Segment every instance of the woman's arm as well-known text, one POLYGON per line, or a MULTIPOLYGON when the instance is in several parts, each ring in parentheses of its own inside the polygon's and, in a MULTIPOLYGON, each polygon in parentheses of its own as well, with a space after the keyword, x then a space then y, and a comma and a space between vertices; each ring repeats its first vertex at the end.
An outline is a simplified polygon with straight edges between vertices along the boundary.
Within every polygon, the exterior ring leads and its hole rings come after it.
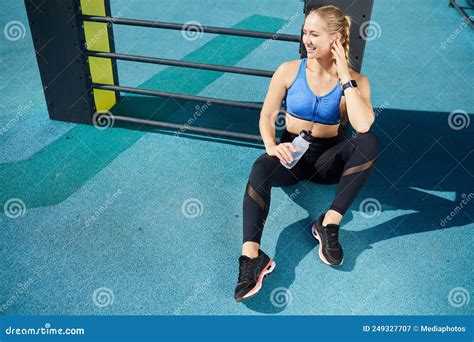
POLYGON ((332 50, 336 65, 338 76, 342 85, 348 82, 351 78, 356 79, 358 86, 357 88, 347 88, 344 93, 346 103, 345 104, 349 121, 353 128, 359 133, 364 133, 368 132, 375 119, 375 115, 373 109, 370 98, 370 85, 368 80, 365 76, 349 71, 348 63, 346 58, 344 49, 341 44, 340 39, 336 39, 333 43, 332 50))
POLYGON ((285 62, 278 67, 271 80, 263 105, 260 115, 259 126, 261 136, 267 151, 272 147, 276 146, 275 137, 275 122, 281 107, 281 105, 286 93, 285 74, 288 67, 287 62, 285 62))
MULTIPOLYGON (((364 133, 368 132, 375 119, 375 115, 373 109, 370 98, 370 85, 368 79, 360 74, 356 81, 359 87, 355 88, 347 88, 344 93, 346 104, 348 118, 353 128, 359 133, 364 133)), ((341 83, 343 84, 348 81, 348 77, 345 79, 341 79, 341 83)))

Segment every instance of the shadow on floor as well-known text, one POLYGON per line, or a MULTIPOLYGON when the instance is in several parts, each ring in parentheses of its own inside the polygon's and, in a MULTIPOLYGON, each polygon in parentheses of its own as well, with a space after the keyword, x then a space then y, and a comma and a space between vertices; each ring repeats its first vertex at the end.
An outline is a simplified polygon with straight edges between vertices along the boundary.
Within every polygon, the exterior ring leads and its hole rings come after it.
MULTIPOLYGON (((337 269, 343 272, 350 272, 356 267, 358 257, 367 249, 376 248, 376 243, 382 241, 406 235, 468 225, 474 222, 474 186, 474 146, 473 142, 474 130, 472 124, 460 130, 451 129, 448 123, 448 113, 402 111, 385 109, 378 117, 372 130, 379 137, 381 144, 381 153, 367 185, 359 195, 343 219, 340 239, 345 251, 344 264, 337 269), (391 215, 389 220, 373 227, 369 217, 363 219, 365 230, 345 230, 344 225, 353 219, 353 211, 365 212, 359 205, 366 199, 379 206, 378 211, 405 210, 402 216, 391 215)), ((298 188, 302 193, 295 197, 295 202, 308 212, 308 217, 290 225, 283 230, 277 242, 275 259, 277 263, 276 272, 266 279, 266 284, 258 295, 244 304, 254 311, 265 313, 278 313, 286 308, 273 306, 269 299, 273 290, 280 287, 290 288, 295 278, 295 268, 310 253, 316 254, 316 243, 310 232, 311 226, 315 219, 329 207, 330 203, 320 203, 316 194, 325 191, 335 192, 337 185, 322 185, 306 182, 307 188, 296 185, 283 188, 290 200, 290 195, 298 188)), ((420 250, 420 255, 426 257, 441 252, 434 250, 420 250)), ((315 267, 328 267, 314 255, 315 267)), ((378 213, 366 211, 365 216, 372 216, 378 213)))

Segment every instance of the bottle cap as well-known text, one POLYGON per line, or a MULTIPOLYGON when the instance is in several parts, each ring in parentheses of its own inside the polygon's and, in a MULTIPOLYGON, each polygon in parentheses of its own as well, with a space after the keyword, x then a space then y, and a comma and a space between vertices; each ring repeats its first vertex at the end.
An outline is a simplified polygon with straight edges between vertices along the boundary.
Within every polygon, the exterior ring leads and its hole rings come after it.
POLYGON ((312 133, 311 130, 305 131, 307 130, 303 130, 300 132, 300 136, 305 140, 309 142, 311 142, 313 138, 311 134, 312 133))

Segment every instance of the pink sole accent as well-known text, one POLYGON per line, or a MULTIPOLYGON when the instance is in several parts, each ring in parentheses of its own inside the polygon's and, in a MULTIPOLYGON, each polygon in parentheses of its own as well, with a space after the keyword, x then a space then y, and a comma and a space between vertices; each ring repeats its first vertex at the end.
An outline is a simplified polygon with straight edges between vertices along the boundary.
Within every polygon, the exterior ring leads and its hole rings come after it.
POLYGON ((342 259, 340 264, 332 264, 327 260, 322 251, 322 243, 320 238, 317 232, 317 230, 315 226, 316 225, 315 223, 312 227, 312 234, 315 239, 319 241, 319 252, 318 250, 319 257, 324 263, 330 266, 338 266, 342 265, 343 261, 343 259, 342 259))
POLYGON ((254 295, 261 289, 263 281, 264 276, 271 273, 274 269, 276 265, 276 264, 271 258, 270 260, 266 266, 265 265, 264 271, 261 272, 255 286, 242 298, 247 299, 254 295))

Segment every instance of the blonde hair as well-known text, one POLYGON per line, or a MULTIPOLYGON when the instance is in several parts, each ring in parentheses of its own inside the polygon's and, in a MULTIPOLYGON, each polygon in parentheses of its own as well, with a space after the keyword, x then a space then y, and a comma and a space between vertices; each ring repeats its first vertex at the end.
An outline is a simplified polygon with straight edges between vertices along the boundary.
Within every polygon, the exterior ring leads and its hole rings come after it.
POLYGON ((344 15, 342 11, 337 7, 333 5, 329 5, 316 8, 312 9, 306 14, 305 18, 311 14, 316 14, 325 22, 326 30, 329 34, 333 34, 339 32, 341 35, 341 43, 344 49, 345 53, 349 66, 351 66, 351 63, 349 55, 350 45, 350 30, 352 22, 350 16, 344 15))
MULTIPOLYGON (((353 67, 352 66, 349 53, 350 49, 350 30, 352 22, 351 17, 343 14, 342 10, 337 7, 333 5, 328 5, 312 9, 306 14, 305 18, 311 14, 316 14, 324 21, 326 30, 329 34, 333 34, 339 32, 341 35, 341 43, 344 49, 346 58, 348 63, 349 67, 353 67)), ((342 105, 342 109, 340 118, 342 123, 347 120, 347 104, 343 106, 342 105)))

